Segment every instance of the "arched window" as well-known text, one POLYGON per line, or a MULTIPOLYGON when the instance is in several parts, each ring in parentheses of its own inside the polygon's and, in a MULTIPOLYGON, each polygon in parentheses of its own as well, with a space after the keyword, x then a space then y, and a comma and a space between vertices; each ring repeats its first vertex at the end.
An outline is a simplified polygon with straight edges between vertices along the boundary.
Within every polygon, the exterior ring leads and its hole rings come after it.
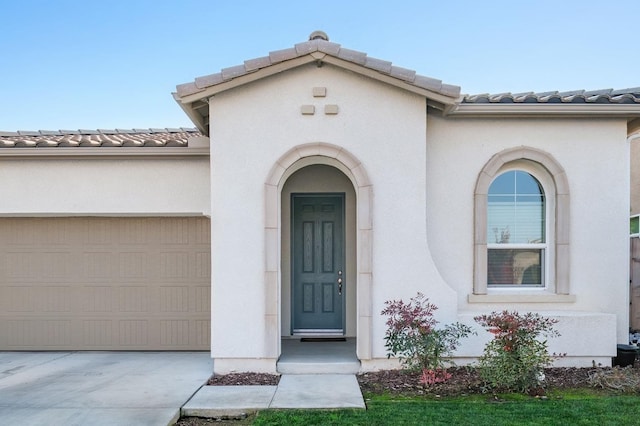
POLYGON ((564 169, 551 155, 540 150, 523 146, 502 151, 492 157, 479 174, 474 196, 475 212, 473 293, 468 300, 474 302, 506 301, 511 302, 543 301, 568 302, 576 300, 570 293, 569 282, 570 259, 569 210, 569 186, 564 169))
POLYGON ((511 170, 501 174, 494 179, 488 191, 487 208, 487 283, 488 287, 520 286, 544 287, 546 282, 545 275, 545 263, 547 250, 546 211, 544 190, 539 181, 528 172, 521 170, 511 170))

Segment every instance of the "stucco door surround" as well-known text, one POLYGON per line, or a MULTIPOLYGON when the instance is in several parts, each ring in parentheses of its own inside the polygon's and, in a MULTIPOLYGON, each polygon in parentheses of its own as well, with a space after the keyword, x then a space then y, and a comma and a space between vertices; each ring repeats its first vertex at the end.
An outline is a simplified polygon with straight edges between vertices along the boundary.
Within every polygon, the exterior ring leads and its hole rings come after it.
POLYGON ((357 355, 359 359, 371 359, 371 333, 372 305, 371 298, 372 276, 372 250, 373 230, 371 214, 372 208, 372 186, 363 165, 353 154, 338 146, 320 142, 296 146, 281 156, 273 166, 265 183, 265 333, 265 346, 268 357, 277 358, 280 354, 280 319, 281 247, 281 195, 284 184, 291 175, 302 168, 313 165, 325 165, 337 168, 352 182, 356 196, 356 223, 357 233, 356 237, 357 291, 356 313, 357 355))

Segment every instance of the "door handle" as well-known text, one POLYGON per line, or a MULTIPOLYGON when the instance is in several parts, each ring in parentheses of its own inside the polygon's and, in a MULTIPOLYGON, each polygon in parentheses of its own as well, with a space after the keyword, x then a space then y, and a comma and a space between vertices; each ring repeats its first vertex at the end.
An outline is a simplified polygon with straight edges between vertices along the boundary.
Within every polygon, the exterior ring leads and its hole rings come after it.
POLYGON ((343 284, 342 275, 342 271, 338 271, 338 276, 339 276, 337 280, 338 286, 338 291, 339 295, 342 295, 342 288, 343 284))

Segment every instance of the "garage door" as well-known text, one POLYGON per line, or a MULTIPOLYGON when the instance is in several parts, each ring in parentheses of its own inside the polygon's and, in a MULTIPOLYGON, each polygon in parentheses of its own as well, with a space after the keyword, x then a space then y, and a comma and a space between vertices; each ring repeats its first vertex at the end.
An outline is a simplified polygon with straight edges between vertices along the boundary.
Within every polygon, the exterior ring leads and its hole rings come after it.
POLYGON ((210 350, 210 222, 206 217, 183 218, 0 218, 0 350, 210 350))

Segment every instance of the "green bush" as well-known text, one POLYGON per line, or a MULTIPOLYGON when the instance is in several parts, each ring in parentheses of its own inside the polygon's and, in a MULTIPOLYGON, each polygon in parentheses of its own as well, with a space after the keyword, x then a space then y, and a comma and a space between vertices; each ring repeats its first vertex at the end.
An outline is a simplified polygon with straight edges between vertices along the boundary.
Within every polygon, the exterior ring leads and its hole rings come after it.
POLYGON ((541 386, 544 375, 544 368, 552 365, 553 357, 548 353, 547 340, 540 340, 540 336, 549 337, 555 337, 560 335, 554 328, 557 320, 544 317, 536 313, 527 313, 522 315, 515 311, 511 312, 505 310, 501 312, 493 312, 488 315, 475 316, 474 320, 494 335, 493 339, 487 343, 479 363, 479 371, 482 378, 491 389, 521 392, 526 392, 541 386))
POLYGON ((398 357, 403 367, 407 369, 422 372, 421 383, 428 385, 447 380, 450 376, 446 371, 446 366, 454 363, 447 359, 457 347, 460 339, 469 335, 472 331, 470 327, 460 323, 449 324, 440 329, 436 328, 438 322, 433 316, 438 307, 430 302, 423 294, 418 293, 416 297, 410 299, 409 304, 399 300, 387 301, 381 314, 389 317, 386 323, 385 345, 388 357, 398 357))

